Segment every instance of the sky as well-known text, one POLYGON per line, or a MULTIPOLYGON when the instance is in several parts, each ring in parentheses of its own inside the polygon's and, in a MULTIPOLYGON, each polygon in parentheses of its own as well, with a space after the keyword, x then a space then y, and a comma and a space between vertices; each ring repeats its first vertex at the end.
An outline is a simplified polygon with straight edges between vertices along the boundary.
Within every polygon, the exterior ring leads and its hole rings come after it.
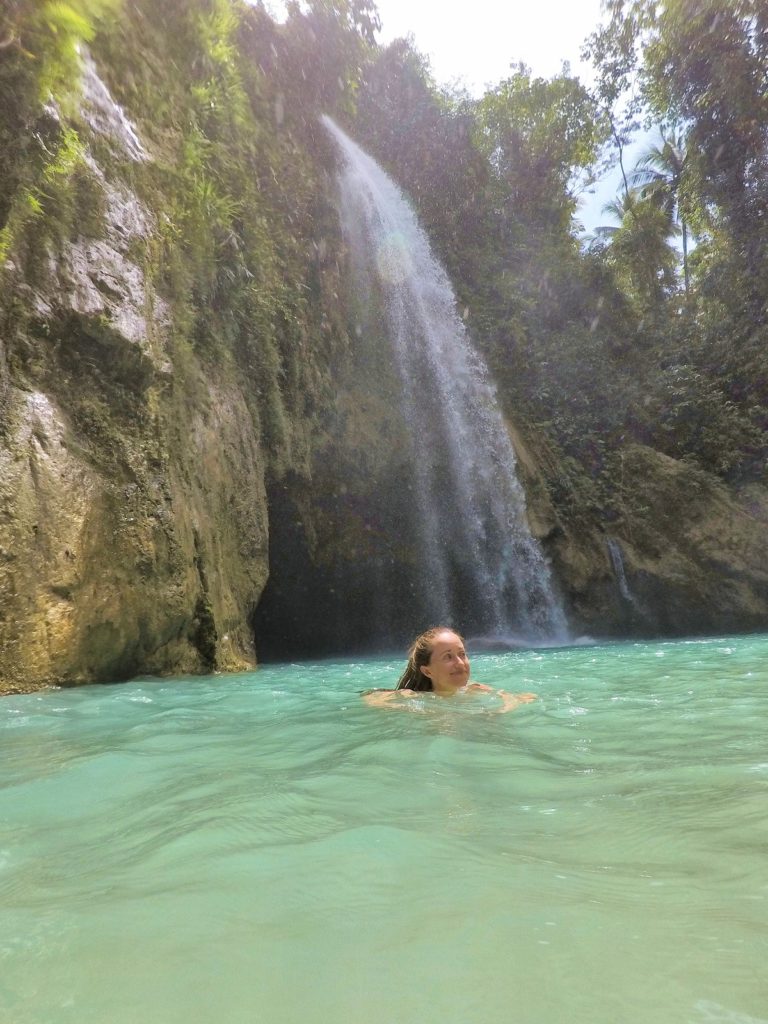
MULTIPOLYGON (((461 5, 440 0, 376 0, 383 27, 377 41, 384 45, 397 37, 412 33, 418 50, 429 57, 433 74, 439 85, 462 82, 473 95, 481 96, 488 86, 494 86, 510 74, 510 65, 523 61, 537 77, 550 77, 559 73, 565 60, 586 85, 592 82, 592 68, 580 60, 580 51, 585 40, 601 23, 601 0, 471 0, 461 5)), ((611 172, 581 197, 577 218, 589 234, 598 224, 613 223, 613 219, 602 212, 602 207, 616 197, 620 184, 620 173, 611 172)), ((641 144, 629 156, 630 163, 642 148, 641 144)))
MULTIPOLYGON (((580 50, 585 40, 601 23, 601 0, 473 0, 461 5, 440 0, 376 0, 383 27, 378 40, 384 45, 396 37, 412 33, 417 49, 429 57, 433 74, 439 85, 462 82, 473 95, 481 96, 487 87, 495 85, 510 74, 510 65, 523 61, 536 76, 549 77, 558 74, 565 60, 586 85, 592 82, 592 68, 580 60, 580 50)), ((598 225, 615 221, 601 209, 615 197, 620 185, 619 171, 610 173, 581 197, 577 217, 587 234, 598 225)))
POLYGON ((559 72, 563 61, 570 62, 572 70, 585 81, 589 81, 589 67, 580 63, 579 52, 584 40, 600 23, 600 0, 474 0, 461 4, 437 0, 376 0, 383 27, 378 40, 383 44, 412 32, 418 50, 429 57, 434 76, 439 84, 448 84, 459 78, 474 95, 481 95, 486 85, 495 85, 509 74, 510 65, 522 61, 530 67, 535 75, 549 77, 559 72))

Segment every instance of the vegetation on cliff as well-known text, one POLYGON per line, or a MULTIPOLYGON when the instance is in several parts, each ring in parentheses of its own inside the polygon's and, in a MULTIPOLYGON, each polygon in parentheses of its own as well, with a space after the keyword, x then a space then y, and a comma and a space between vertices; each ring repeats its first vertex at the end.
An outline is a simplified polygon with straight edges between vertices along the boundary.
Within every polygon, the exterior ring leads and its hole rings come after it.
POLYGON ((232 667, 254 662, 252 617, 269 573, 266 488, 289 474, 306 479, 312 445, 334 405, 333 364, 347 344, 345 320, 333 295, 342 290, 332 241, 338 234, 326 169, 333 162, 309 104, 301 108, 268 63, 306 29, 304 17, 283 34, 261 10, 223 0, 132 4, 17 0, 6 14, 0 35, 0 131, 2 150, 0 245, 2 321, 0 488, 2 492, 2 678, 7 686, 123 677, 141 671, 177 671, 232 667))

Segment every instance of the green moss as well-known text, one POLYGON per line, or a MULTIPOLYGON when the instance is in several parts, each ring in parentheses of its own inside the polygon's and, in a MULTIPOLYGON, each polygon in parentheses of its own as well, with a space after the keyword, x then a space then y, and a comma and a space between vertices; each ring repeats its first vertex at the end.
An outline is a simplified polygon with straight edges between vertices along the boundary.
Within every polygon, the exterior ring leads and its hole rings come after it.
POLYGON ((100 20, 115 9, 117 0, 17 0, 5 20, 4 29, 9 42, 0 61, 0 267, 5 262, 26 226, 45 212, 52 221, 67 215, 55 209, 66 193, 66 182, 81 159, 82 150, 74 127, 63 127, 59 118, 67 118, 75 112, 80 92, 81 45, 93 38, 100 20))
POLYGON ((8 218, 0 234, 0 267, 6 261, 10 252, 18 243, 23 233, 29 228, 35 230, 31 222, 36 222, 36 229, 65 236, 69 234, 75 210, 71 180, 73 173, 78 166, 82 166, 83 149, 77 132, 71 128, 65 128, 60 133, 55 147, 33 181, 20 186, 11 202, 8 218))

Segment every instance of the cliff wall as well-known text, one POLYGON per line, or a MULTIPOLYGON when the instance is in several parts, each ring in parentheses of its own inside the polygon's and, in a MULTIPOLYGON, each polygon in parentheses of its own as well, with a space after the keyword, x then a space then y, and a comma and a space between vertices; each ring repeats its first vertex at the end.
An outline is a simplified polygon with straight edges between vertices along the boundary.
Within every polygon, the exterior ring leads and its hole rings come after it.
POLYGON ((3 115, 16 118, 18 165, 11 168, 3 197, 0 362, 0 496, 0 685, 6 689, 120 679, 139 673, 197 672, 255 665, 253 616, 269 573, 268 480, 308 477, 310 444, 333 400, 331 354, 347 344, 344 327, 333 328, 326 298, 339 288, 336 264, 324 257, 325 217, 335 224, 322 156, 309 156, 286 129, 258 69, 242 60, 235 46, 238 25, 204 4, 157 14, 151 4, 123 5, 115 21, 98 23, 90 52, 82 47, 57 75, 55 95, 38 91, 44 77, 32 58, 53 68, 61 57, 44 34, 62 27, 31 20, 18 24, 19 46, 4 54, 3 115))
POLYGON ((768 560, 765 541, 768 534, 768 489, 757 482, 731 487, 699 468, 639 444, 627 444, 616 453, 611 500, 600 505, 573 480, 572 469, 553 453, 545 437, 529 424, 511 428, 528 497, 531 526, 548 551, 575 630, 596 637, 635 637, 700 635, 709 633, 763 631, 768 623, 768 560))

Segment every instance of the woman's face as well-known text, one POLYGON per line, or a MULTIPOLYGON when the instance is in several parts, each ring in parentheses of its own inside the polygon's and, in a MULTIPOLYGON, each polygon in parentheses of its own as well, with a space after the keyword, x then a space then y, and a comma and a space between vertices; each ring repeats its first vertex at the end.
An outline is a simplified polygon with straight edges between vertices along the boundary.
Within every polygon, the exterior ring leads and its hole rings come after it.
POLYGON ((462 639, 455 633, 446 629, 435 636, 428 664, 421 667, 421 672, 431 680, 433 689, 435 693, 449 694, 466 685, 469 681, 470 667, 462 639))

